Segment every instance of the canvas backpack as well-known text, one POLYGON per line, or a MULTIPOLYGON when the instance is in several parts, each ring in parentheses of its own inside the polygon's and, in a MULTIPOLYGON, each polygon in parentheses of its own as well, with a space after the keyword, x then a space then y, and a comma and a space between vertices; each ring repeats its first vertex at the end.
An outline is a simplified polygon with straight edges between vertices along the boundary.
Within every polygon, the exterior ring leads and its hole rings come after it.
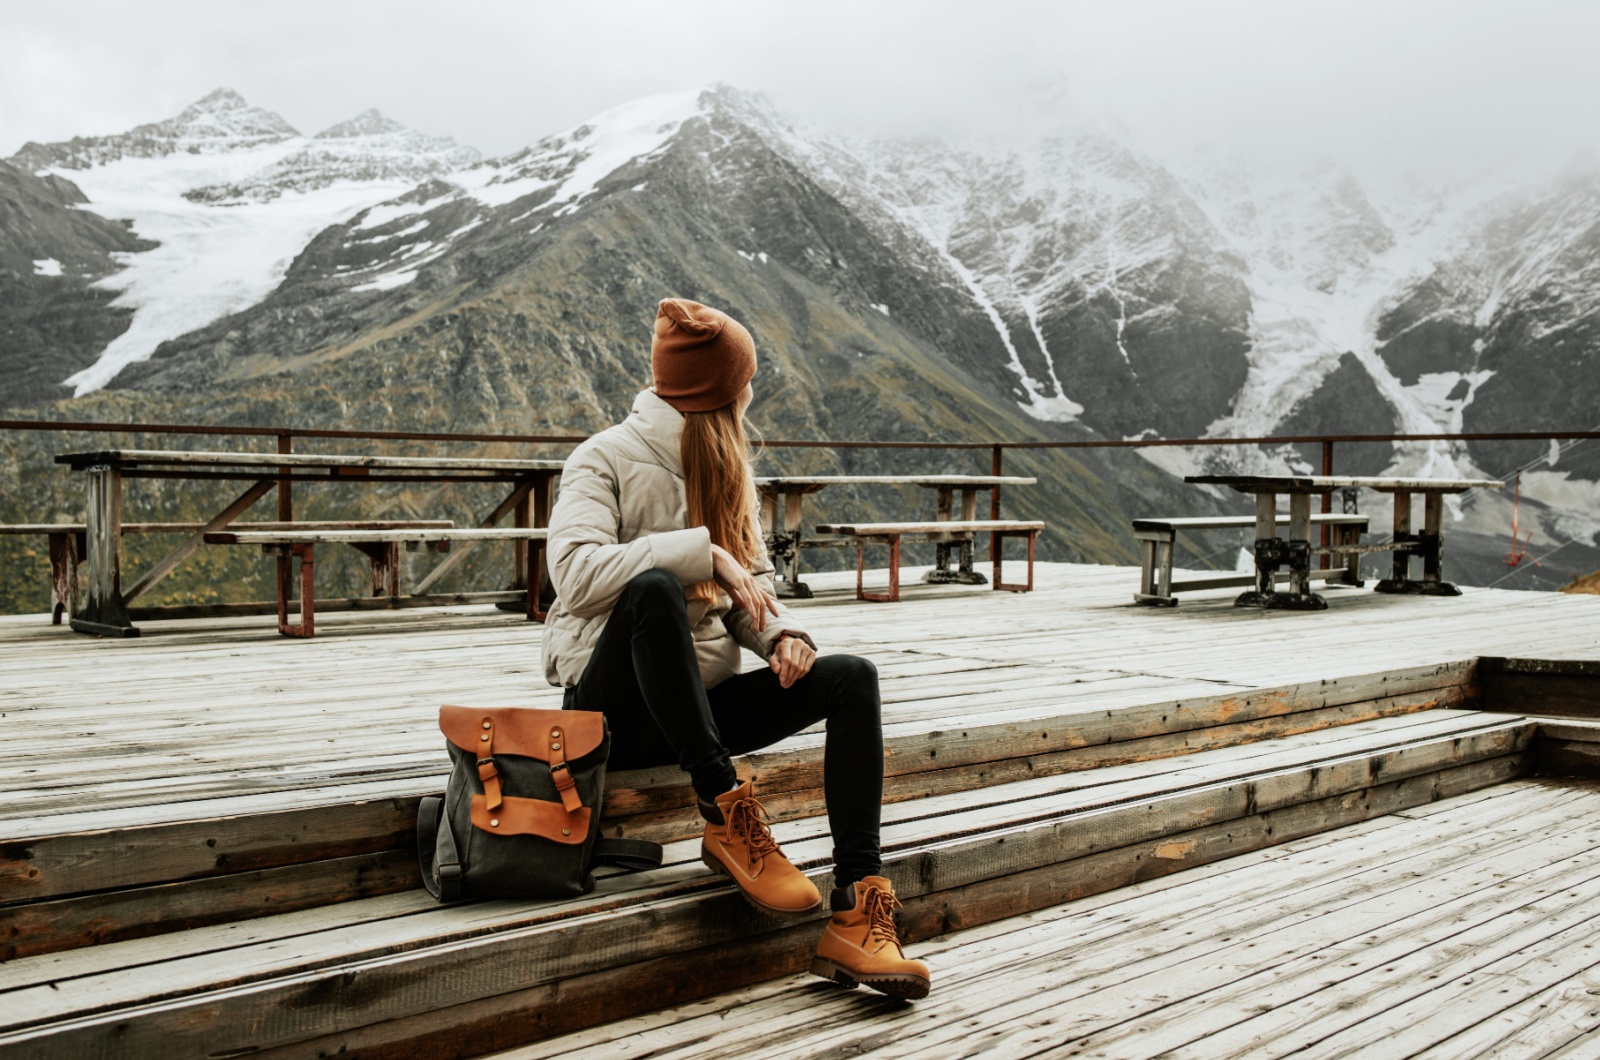
POLYGON ((479 708, 442 706, 439 721, 453 763, 445 795, 424 797, 419 805, 418 845, 424 883, 432 895, 446 901, 462 898, 559 898, 585 894, 595 886, 592 865, 608 864, 636 870, 660 866, 663 850, 658 843, 598 837, 610 736, 603 713, 525 708, 479 708))

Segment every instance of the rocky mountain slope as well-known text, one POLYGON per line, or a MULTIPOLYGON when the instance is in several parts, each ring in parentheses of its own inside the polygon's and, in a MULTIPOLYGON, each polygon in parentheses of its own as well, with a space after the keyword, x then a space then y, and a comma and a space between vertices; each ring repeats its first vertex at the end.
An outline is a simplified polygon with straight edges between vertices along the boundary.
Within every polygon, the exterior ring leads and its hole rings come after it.
MULTIPOLYGON (((1600 298, 1594 241, 1595 178, 1571 173, 1555 186, 1486 178, 1454 186, 1372 189, 1333 164, 1281 170, 1216 156, 1157 158, 1114 130, 1064 121, 1031 143, 856 142, 799 127, 761 98, 724 87, 635 101, 503 158, 490 159, 367 113, 310 138, 223 89, 171 119, 124 135, 24 147, 0 203, 22 202, 21 181, 68 196, 54 209, 123 239, 79 285, 100 314, 70 357, 29 336, 5 352, 32 374, 8 404, 27 406, 59 395, 48 379, 88 397, 55 408, 207 409, 212 417, 380 427, 594 429, 620 414, 648 375, 647 338, 653 302, 667 292, 735 308, 755 333, 763 355, 756 419, 773 436, 929 439, 1164 437, 1578 427, 1600 402, 1590 309, 1600 298), (70 202, 69 176, 89 201, 70 202)), ((1069 529, 1045 553, 1109 559, 1131 554, 1117 527, 1131 509, 1230 505, 1183 488, 1174 475, 1203 466, 1304 467, 1314 451, 1148 450, 1150 461, 1059 462, 1042 514, 1069 529)), ((1502 473, 1532 458, 1518 449, 1433 446, 1342 448, 1341 470, 1502 473)), ((1541 532, 1593 537, 1600 468, 1568 456, 1561 472, 1529 470, 1541 532)), ((1504 508, 1491 500, 1460 509, 1485 536, 1502 528, 1504 508)), ((16 261, 56 260, 48 239, 16 261)))
MULTIPOLYGON (((17 404, 87 392, 106 385, 127 365, 149 356, 160 343, 258 303, 280 283, 291 261, 318 232, 374 202, 406 191, 420 181, 474 162, 478 153, 447 140, 415 134, 371 111, 313 137, 302 136, 278 115, 252 106, 231 90, 219 89, 172 118, 113 136, 81 137, 54 145, 26 144, 10 162, 24 172, 70 180, 82 194, 77 208, 126 225, 144 242, 116 262, 121 268, 94 279, 94 290, 118 292, 110 301, 124 328, 104 343, 93 362, 57 376, 50 391, 39 381, 17 396, 17 404)), ((47 364, 49 353, 36 343, 21 340, 6 351, 9 358, 47 364)), ((51 243, 36 251, 43 257, 60 258, 51 243)))
POLYGON ((6 404, 25 407, 63 394, 61 380, 93 364, 109 344, 127 329, 133 310, 114 304, 117 293, 97 284, 122 268, 117 256, 155 249, 154 243, 135 234, 127 226, 80 207, 88 201, 81 190, 68 179, 53 175, 41 177, 8 162, 0 161, 0 377, 6 404))

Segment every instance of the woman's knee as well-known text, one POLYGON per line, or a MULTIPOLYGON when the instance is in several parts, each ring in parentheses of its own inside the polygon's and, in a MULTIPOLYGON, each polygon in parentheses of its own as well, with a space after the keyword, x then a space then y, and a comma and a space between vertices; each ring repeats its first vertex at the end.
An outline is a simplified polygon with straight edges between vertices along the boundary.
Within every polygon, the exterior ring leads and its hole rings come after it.
POLYGON ((870 712, 875 718, 881 710, 878 672, 874 663, 867 659, 851 655, 833 655, 820 657, 814 666, 825 667, 831 679, 841 705, 856 712, 870 712))

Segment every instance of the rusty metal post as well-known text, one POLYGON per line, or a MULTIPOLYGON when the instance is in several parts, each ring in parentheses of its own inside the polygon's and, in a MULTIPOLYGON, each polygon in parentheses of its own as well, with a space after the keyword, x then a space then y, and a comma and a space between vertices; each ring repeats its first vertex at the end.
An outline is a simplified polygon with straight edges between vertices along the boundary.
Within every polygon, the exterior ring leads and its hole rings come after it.
MULTIPOLYGON (((285 478, 279 478, 277 485, 277 494, 278 522, 290 522, 294 521, 293 510, 292 482, 285 478)), ((285 430, 277 435, 277 452, 281 454, 290 454, 293 450, 293 434, 285 430)), ((280 466, 278 471, 283 475, 291 474, 291 468, 280 466)))
MULTIPOLYGON (((1001 509, 1001 486, 996 482, 991 492, 991 506, 990 519, 999 521, 1001 509)), ((1003 457, 1003 447, 1000 443, 992 446, 992 475, 998 477, 1002 475, 1003 457)), ((990 560, 994 562, 999 555, 999 549, 992 534, 990 540, 990 560)))
MULTIPOLYGON (((1327 477, 1333 475, 1333 441, 1325 439, 1322 443, 1322 476, 1327 477)), ((1332 540, 1332 527, 1325 523, 1321 529, 1321 548, 1328 549, 1332 540)), ((1328 515, 1332 510, 1331 491, 1322 493, 1321 512, 1328 515)), ((1332 554, 1324 551, 1320 558, 1320 566, 1324 571, 1332 567, 1332 554)))

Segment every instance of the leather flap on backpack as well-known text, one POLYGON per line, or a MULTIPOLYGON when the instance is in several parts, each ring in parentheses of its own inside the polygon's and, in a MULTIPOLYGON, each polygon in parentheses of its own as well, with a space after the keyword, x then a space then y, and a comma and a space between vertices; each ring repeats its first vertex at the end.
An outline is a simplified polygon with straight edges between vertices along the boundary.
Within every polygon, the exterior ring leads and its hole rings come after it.
POLYGON ((491 834, 516 835, 536 835, 558 843, 581 844, 588 838, 591 809, 585 806, 570 814, 561 803, 506 796, 497 810, 489 811, 485 795, 474 795, 471 799, 471 822, 477 828, 491 834))
POLYGON ((441 707, 439 721, 441 731, 452 744, 473 754, 479 754, 487 748, 494 754, 510 754, 552 761, 552 743, 561 744, 555 755, 558 760, 575 761, 599 747, 605 735, 604 715, 599 712, 520 708, 479 708, 447 705, 441 707))

